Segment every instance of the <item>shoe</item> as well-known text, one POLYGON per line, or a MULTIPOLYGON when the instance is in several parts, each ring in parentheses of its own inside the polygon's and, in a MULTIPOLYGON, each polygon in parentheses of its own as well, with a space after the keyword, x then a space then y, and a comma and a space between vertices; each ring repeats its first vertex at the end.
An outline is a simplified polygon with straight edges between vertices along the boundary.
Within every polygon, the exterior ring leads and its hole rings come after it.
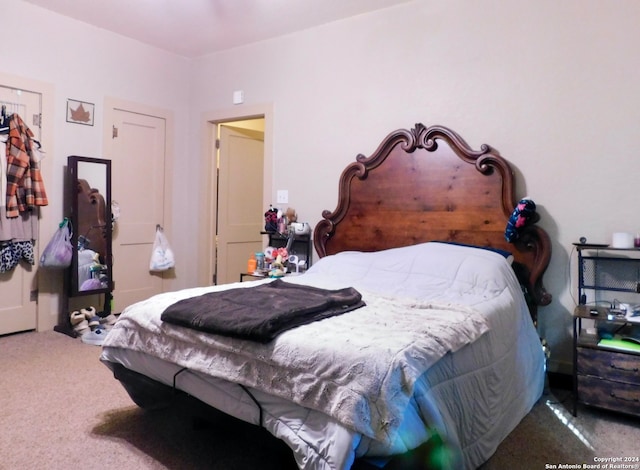
POLYGON ((89 328, 93 331, 100 328, 100 317, 96 315, 89 319, 88 324, 89 328))
POLYGON ((82 322, 86 320, 85 315, 79 311, 74 311, 70 313, 70 322, 72 326, 75 326, 82 322))
POLYGON ((80 322, 73 325, 74 332, 75 332, 77 336, 81 336, 91 330, 89 326, 89 322, 83 317, 83 318, 80 322))
POLYGON ((114 314, 110 314, 105 317, 100 317, 99 321, 101 326, 109 328, 115 324, 117 320, 117 318, 114 314))
POLYGON ((86 319, 90 321, 91 319, 97 315, 96 309, 92 306, 90 306, 80 310, 80 312, 84 315, 86 319))
POLYGON ((87 344, 100 346, 102 345, 107 334, 106 330, 99 328, 95 330, 90 331, 82 335, 81 340, 83 343, 87 344))

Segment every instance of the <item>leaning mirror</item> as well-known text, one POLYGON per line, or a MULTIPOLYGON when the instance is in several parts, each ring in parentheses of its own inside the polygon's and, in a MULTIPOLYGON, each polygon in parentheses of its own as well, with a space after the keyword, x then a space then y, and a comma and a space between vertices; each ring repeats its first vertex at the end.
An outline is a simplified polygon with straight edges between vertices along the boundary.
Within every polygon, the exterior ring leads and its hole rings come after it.
POLYGON ((70 268, 70 296, 110 293, 112 289, 112 245, 111 198, 111 160, 77 156, 68 156, 68 183, 69 187, 70 217, 73 229, 72 242, 74 248, 72 264, 70 268))

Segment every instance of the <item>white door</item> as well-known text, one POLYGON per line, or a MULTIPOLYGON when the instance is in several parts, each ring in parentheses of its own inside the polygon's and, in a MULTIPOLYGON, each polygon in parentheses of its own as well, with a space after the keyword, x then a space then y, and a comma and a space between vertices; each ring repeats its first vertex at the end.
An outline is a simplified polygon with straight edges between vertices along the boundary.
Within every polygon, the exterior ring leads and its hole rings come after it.
MULTIPOLYGON (((35 329, 37 324, 37 304, 32 295, 36 290, 36 267, 22 261, 15 268, 0 274, 0 335, 10 333, 35 329)), ((39 126, 41 110, 41 97, 40 93, 29 92, 9 87, 5 87, 0 84, 0 103, 6 107, 7 114, 18 113, 25 123, 32 131, 36 140, 40 140, 41 130, 39 126)), ((35 247, 34 257, 37 265, 40 250, 48 240, 38 240, 35 247)), ((6 178, 5 169, 2 173, 2 177, 6 178)), ((5 194, 0 194, 1 198, 5 199, 5 194)), ((45 180, 45 190, 48 182, 45 180)), ((3 202, 0 206, 6 206, 3 202)), ((5 216, 3 211, 1 217, 5 216)))
POLYGON ((220 136, 217 230, 217 268, 216 283, 221 284, 238 281, 240 273, 247 271, 247 262, 251 254, 262 250, 262 237, 259 231, 264 230, 264 209, 262 205, 264 153, 264 133, 253 130, 233 127, 231 122, 229 125, 221 125, 220 136))
POLYGON ((156 225, 164 226, 166 122, 163 118, 117 109, 113 109, 113 129, 108 156, 112 161, 112 199, 119 209, 119 216, 114 227, 113 238, 113 268, 114 290, 113 311, 119 314, 126 306, 154 295, 163 291, 163 275, 149 273, 149 262, 156 229, 156 225))

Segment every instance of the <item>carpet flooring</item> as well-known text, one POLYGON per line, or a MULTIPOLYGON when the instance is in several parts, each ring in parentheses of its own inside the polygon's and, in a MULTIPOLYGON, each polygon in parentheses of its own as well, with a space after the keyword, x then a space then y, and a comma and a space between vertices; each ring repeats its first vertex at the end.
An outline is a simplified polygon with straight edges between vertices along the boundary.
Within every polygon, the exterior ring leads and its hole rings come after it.
MULTIPOLYGON (((56 332, 33 333, 0 336, 0 470, 98 469, 137 470, 148 469, 293 470, 297 468, 289 449, 262 429, 234 420, 185 397, 178 400, 172 408, 150 412, 137 408, 109 370, 97 360, 101 350, 56 332)), ((525 469, 546 470, 554 465, 592 463, 595 457, 640 457, 640 420, 579 406, 577 418, 571 415, 571 394, 563 390, 555 390, 545 394, 515 430, 508 437, 481 470, 525 469)))

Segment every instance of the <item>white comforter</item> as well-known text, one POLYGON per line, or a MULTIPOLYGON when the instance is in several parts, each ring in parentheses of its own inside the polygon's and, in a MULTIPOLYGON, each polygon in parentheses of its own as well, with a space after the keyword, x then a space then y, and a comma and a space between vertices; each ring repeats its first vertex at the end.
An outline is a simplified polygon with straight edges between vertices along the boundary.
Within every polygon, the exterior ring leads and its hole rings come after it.
MULTIPOLYGON (((461 434, 468 423, 452 423, 452 411, 432 409, 440 404, 432 399, 428 378, 438 381, 426 374, 438 360, 483 336, 509 334, 514 338, 527 331, 527 354, 531 354, 531 340, 537 340, 519 286, 510 266, 501 256, 484 250, 434 243, 372 253, 344 253, 322 259, 305 274, 287 281, 327 288, 354 287, 362 292, 368 306, 340 316, 303 326, 282 334, 272 343, 265 345, 205 334, 160 322, 160 315, 164 308, 179 299, 229 287, 221 286, 162 294, 127 308, 105 340, 105 351, 129 348, 204 374, 236 382, 330 416, 360 442, 358 454, 385 455, 419 443, 403 435, 409 422, 420 416, 424 426, 437 428, 462 449, 468 466, 476 466, 486 448, 465 450, 468 438, 461 434)), ((324 459, 335 463, 325 468, 341 468, 350 465, 354 455, 324 459)), ((308 448, 297 461, 305 468, 321 468, 309 456, 308 448)), ((493 352, 499 360, 515 343, 508 341, 493 352)), ((529 374, 540 374, 534 364, 529 374)), ((457 399, 471 401, 478 398, 471 396, 457 399)), ((520 408, 531 407, 531 398, 520 408)), ((255 283, 238 284, 248 288, 255 283)), ((295 452, 300 442, 291 445, 295 452)))

